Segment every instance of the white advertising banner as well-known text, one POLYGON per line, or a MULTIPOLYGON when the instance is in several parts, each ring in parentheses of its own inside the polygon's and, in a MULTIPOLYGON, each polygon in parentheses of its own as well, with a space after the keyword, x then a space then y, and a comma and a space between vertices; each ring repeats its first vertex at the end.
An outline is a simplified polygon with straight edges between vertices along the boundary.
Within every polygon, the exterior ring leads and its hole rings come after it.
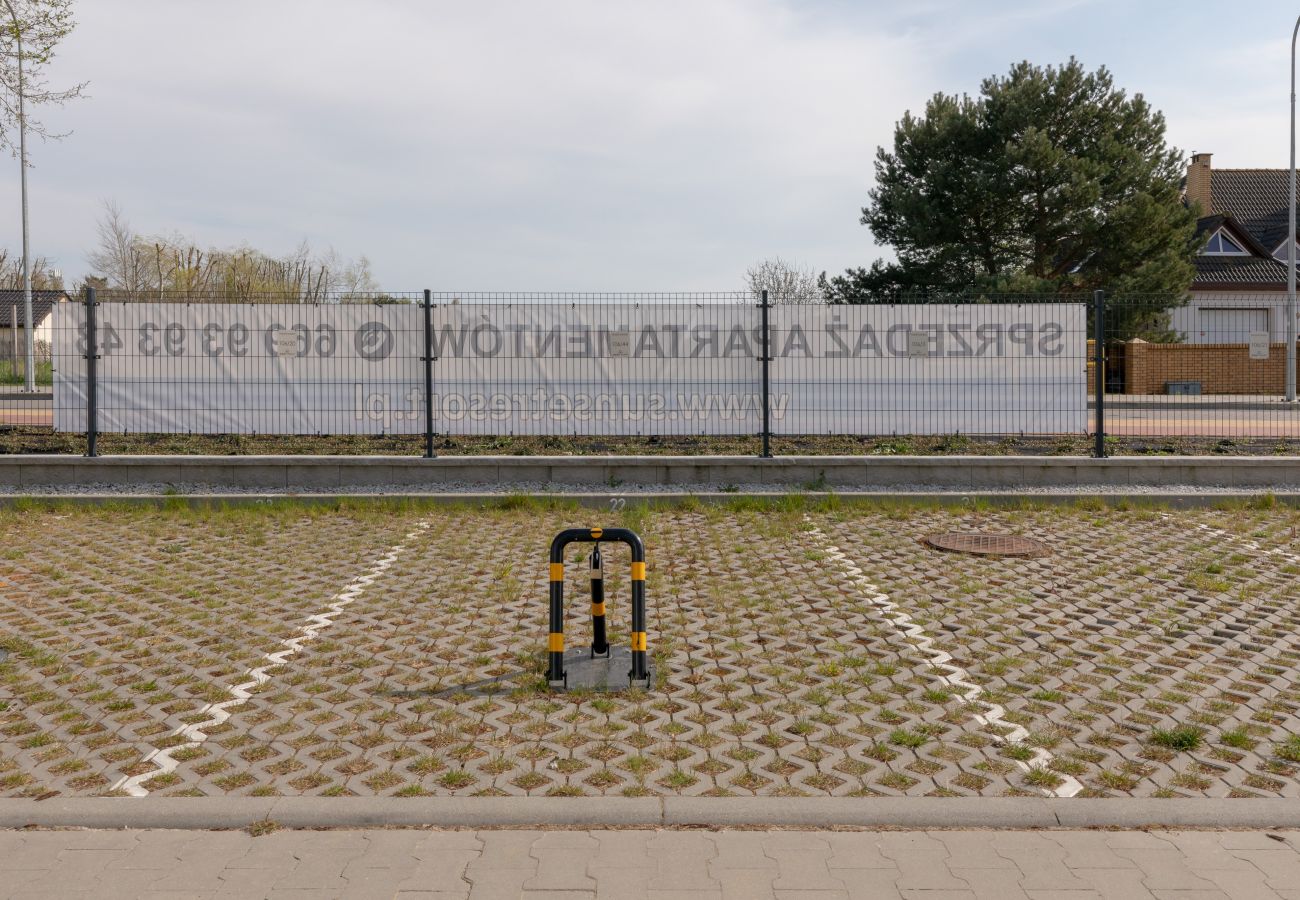
MULTIPOLYGON (((423 432, 423 320, 418 309, 409 305, 101 302, 97 307, 97 418, 100 431, 259 434, 367 434, 423 432)), ((54 326, 54 421, 56 430, 84 431, 86 402, 86 321, 83 303, 56 304, 54 326)))
POLYGON ((779 434, 1042 434, 1085 433, 1088 427, 1086 368, 1086 313, 1083 303, 1003 304, 818 305, 780 306, 771 311, 773 431, 779 434))
POLYGON ((451 433, 632 435, 639 434, 755 434, 761 429, 760 334, 753 306, 692 304, 650 305, 626 303, 595 306, 474 304, 445 306, 436 311, 434 390, 435 429, 451 433))
MULTIPOLYGON (((762 426, 762 337, 753 305, 669 304, 495 304, 446 304, 433 309, 433 411, 435 432, 446 434, 630 435, 756 434, 762 426)), ((100 431, 272 434, 410 434, 424 431, 424 312, 416 305, 103 303, 97 307, 97 414, 100 431)), ((973 305, 952 306, 781 306, 771 309, 771 412, 775 433, 1061 433, 1087 430, 1083 305, 973 305)), ((59 304, 55 310, 55 428, 82 432, 86 421, 86 322, 82 304, 59 304)))

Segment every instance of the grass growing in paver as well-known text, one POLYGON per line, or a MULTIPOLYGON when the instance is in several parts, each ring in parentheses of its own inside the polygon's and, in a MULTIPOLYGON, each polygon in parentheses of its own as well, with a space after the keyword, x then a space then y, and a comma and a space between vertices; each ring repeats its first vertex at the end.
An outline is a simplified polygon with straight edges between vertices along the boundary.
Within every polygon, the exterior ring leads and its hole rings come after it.
POLYGON ((1189 752, 1197 749, 1203 744, 1203 734, 1200 729, 1187 726, 1178 726, 1170 729, 1156 729, 1152 731, 1149 740, 1153 744, 1173 750, 1183 752, 1189 752))
MULTIPOLYGON (((103 794, 121 777, 157 770, 147 758, 181 723, 202 721, 204 704, 231 698, 227 689, 422 520, 429 528, 338 617, 197 747, 175 753, 180 767, 145 783, 158 794, 613 795, 1040 795, 1075 777, 1088 795, 1218 796, 1297 795, 1300 721, 1296 514, 1286 509, 1238 507, 1190 512, 1081 506, 1003 510, 737 500, 729 507, 633 507, 616 516, 521 497, 487 508, 428 508, 377 504, 225 510, 77 510, 37 506, 0 516, 0 677, 0 795, 103 794), (551 694, 544 686, 546 548, 555 530, 589 524, 624 524, 642 531, 649 550, 650 646, 658 675, 652 692, 551 694), (815 525, 980 686, 977 699, 953 687, 811 537, 815 525), (957 529, 1029 534, 1053 545, 1053 556, 1030 560, 986 559, 933 552, 919 541, 927 534, 957 529), (1005 724, 979 722, 995 702, 1005 724), (1006 737, 1012 724, 1028 730, 1023 742, 1006 737)), ((612 641, 626 641, 628 582, 623 548, 608 548, 605 561, 612 641)), ((572 647, 587 637, 584 548, 570 551, 566 630, 572 647)))

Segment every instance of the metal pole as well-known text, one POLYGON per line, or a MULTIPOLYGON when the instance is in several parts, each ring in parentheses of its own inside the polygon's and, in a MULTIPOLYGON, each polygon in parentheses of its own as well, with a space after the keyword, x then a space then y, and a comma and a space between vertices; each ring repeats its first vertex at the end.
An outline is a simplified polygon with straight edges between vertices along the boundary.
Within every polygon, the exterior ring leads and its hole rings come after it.
POLYGON ((17 71, 18 115, 20 146, 22 243, 23 286, 24 296, 24 351, 25 360, 24 391, 31 392, 35 390, 34 341, 32 325, 32 300, 29 234, 28 191, 26 138, 24 57, 22 45, 22 29, 10 0, 3 0, 11 16, 17 49, 17 71))
POLYGON ((637 542, 633 546, 633 561, 631 565, 632 593, 631 638, 631 648, 632 666, 628 677, 633 681, 648 681, 648 674, 646 622, 645 577, 646 568, 644 560, 644 551, 637 542))
POLYGON ((1296 399, 1296 355, 1297 333, 1296 284, 1296 141, 1295 132, 1296 102, 1295 79, 1297 36, 1300 32, 1300 17, 1296 18, 1291 48, 1290 115, 1290 151, 1288 213, 1289 230, 1287 296, 1286 400, 1293 403, 1296 399))
POLYGON ((86 415, 87 457, 97 457, 97 380, 99 359, 97 333, 97 305, 95 288, 89 286, 86 291, 87 341, 85 358, 86 362, 87 384, 86 415))
POLYGON ((762 458, 771 458, 770 437, 770 363, 769 294, 768 290, 762 290, 761 295, 761 380, 762 404, 762 458))
POLYGON ((603 562, 598 542, 590 557, 591 603, 592 625, 592 637, 591 652, 592 656, 607 656, 610 650, 607 638, 603 574, 603 562))
POLYGON ((433 331, 431 315, 431 291, 427 289, 424 292, 424 358, 425 412, 425 458, 431 459, 437 457, 434 448, 434 416, 432 392, 433 388, 433 331))
POLYGON ((1095 424, 1095 435, 1094 458, 1107 458, 1105 442, 1105 389, 1106 385, 1105 366, 1105 295, 1103 290, 1096 290, 1094 294, 1094 362, 1095 424))
POLYGON ((562 532, 552 542, 549 560, 548 662, 547 679, 550 687, 565 687, 563 627, 564 623, 563 608, 564 573, 563 552, 567 542, 562 532))

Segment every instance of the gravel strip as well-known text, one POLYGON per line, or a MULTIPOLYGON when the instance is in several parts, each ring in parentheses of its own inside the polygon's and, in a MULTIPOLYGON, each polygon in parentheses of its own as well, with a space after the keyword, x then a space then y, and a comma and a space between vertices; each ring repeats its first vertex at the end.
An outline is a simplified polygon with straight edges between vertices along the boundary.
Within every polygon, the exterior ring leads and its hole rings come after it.
MULTIPOLYGON (((424 491, 407 484, 364 484, 340 486, 327 491, 204 483, 121 483, 88 482, 77 485, 0 485, 0 496, 36 496, 47 497, 101 495, 135 496, 256 495, 275 495, 304 497, 349 495, 364 496, 419 496, 433 494, 565 495, 570 494, 607 494, 612 497, 719 493, 780 496, 827 493, 783 488, 761 483, 719 484, 627 484, 612 488, 593 485, 534 482, 503 483, 462 481, 431 484, 424 491)), ((865 484, 829 492, 838 494, 873 493, 961 496, 989 493, 1036 495, 1122 496, 1167 495, 1211 495, 1234 496, 1289 492, 1290 488, 1281 486, 1275 491, 1249 491, 1239 486, 1198 484, 1176 485, 1055 485, 979 489, 943 488, 928 483, 879 485, 865 484)))

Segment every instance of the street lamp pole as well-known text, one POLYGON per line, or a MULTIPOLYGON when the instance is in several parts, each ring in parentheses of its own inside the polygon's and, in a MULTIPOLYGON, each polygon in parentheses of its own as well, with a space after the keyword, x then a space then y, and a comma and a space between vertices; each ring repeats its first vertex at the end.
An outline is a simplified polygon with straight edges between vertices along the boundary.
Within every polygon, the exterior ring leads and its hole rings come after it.
MULTIPOLYGON (((28 188, 26 139, 25 98, 22 39, 22 29, 11 0, 3 0, 11 17, 17 49, 18 106, 21 182, 22 252, 24 300, 23 304, 25 372, 24 389, 27 393, 35 390, 34 348, 30 252, 29 241, 28 188)), ((17 328, 17 322, 11 322, 12 327, 17 328)))
POLYGON ((1296 19, 1291 48, 1290 113, 1290 151, 1288 211, 1289 233, 1288 251, 1287 302, 1286 401, 1291 402, 1296 401, 1296 355, 1297 347, 1296 270, 1297 231, 1296 216, 1296 99, 1295 79, 1297 35, 1300 35, 1300 17, 1296 19))

